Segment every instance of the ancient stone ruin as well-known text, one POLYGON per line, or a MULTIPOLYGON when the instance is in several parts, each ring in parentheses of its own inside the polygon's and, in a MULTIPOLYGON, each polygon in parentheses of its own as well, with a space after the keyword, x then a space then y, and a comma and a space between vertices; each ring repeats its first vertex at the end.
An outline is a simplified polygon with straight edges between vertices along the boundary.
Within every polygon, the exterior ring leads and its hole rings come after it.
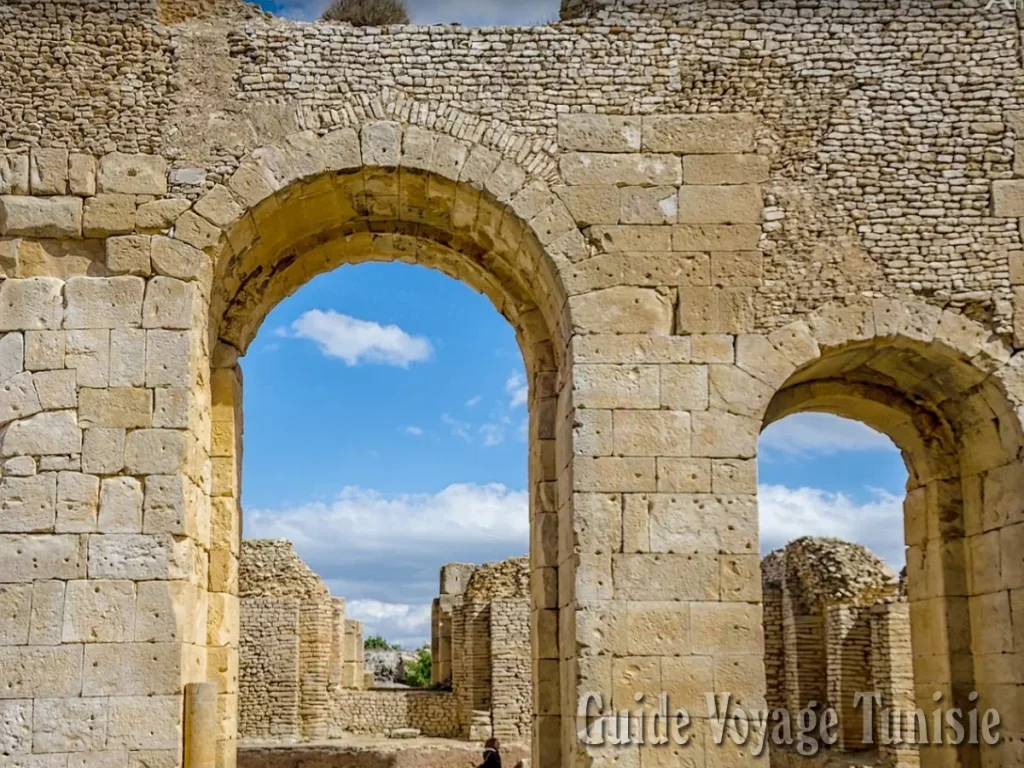
MULTIPOLYGON (((435 689, 420 690, 377 685, 372 671, 365 669, 362 622, 345 619, 345 600, 331 596, 320 578, 297 556, 290 542, 282 540, 243 541, 239 563, 240 624, 239 657, 239 738, 252 742, 303 742, 341 738, 348 734, 407 735, 411 732, 427 736, 480 741, 496 734, 506 743, 530 743, 531 700, 528 568, 526 557, 480 566, 453 564, 441 568, 441 595, 434 604, 446 603, 449 625, 447 662, 438 664, 445 672, 434 676, 435 689)), ((440 628, 436 619, 432 627, 432 647, 438 645, 440 628)))
MULTIPOLYGON (((685 698, 695 685, 757 699, 766 695, 756 472, 758 437, 764 426, 795 412, 824 411, 857 419, 891 436, 910 471, 905 512, 908 602, 917 703, 931 710, 936 690, 957 706, 1002 712, 999 744, 928 744, 919 751, 924 768, 1024 765, 1024 427, 1024 78, 1021 19, 1010 3, 975 0, 566 0, 561 21, 527 28, 412 26, 380 29, 286 22, 229 0, 0 0, 0 704, 4 758, 20 768, 234 766, 239 726, 241 370, 238 362, 270 310, 313 277, 343 264, 399 260, 435 268, 483 292, 517 332, 529 382, 531 721, 533 767, 668 764, 752 766, 760 762, 741 746, 717 743, 696 696, 692 740, 679 755, 651 745, 580 744, 576 710, 582 695, 599 691, 611 710, 664 690, 685 698)), ((336 630, 326 609, 317 626, 336 630)))
MULTIPOLYGON (((883 732, 879 714, 885 709, 912 713, 915 708, 910 609, 895 573, 864 547, 839 540, 807 537, 795 541, 765 557, 762 563, 763 615, 768 708, 797 712, 809 706, 832 707, 838 714, 838 741, 829 750, 837 765, 888 768, 913 768, 920 765, 919 749, 912 743, 888 743, 880 737, 883 732), (863 730, 865 706, 856 700, 856 693, 878 693, 871 734, 863 730)), ((821 756, 803 757, 794 749, 774 749, 771 758, 773 768, 800 768, 823 765, 821 756)))

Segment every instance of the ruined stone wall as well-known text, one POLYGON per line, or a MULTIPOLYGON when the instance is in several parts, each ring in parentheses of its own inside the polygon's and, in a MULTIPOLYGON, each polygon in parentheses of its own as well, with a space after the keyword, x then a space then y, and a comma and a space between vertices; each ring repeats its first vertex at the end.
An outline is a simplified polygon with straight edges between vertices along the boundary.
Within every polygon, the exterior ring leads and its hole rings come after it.
MULTIPOLYGON (((173 159, 175 191, 194 195, 227 178, 253 147, 306 127, 321 132, 386 116, 479 141, 554 183, 566 176, 556 141, 559 114, 582 111, 619 115, 719 111, 757 113, 762 123, 742 182, 760 184, 766 224, 757 246, 765 255, 757 284, 739 292, 762 328, 776 327, 804 310, 853 292, 909 293, 959 308, 1009 333, 1020 243, 1012 201, 994 210, 990 181, 1013 178, 1013 148, 1020 122, 1014 111, 1022 96, 1015 15, 979 2, 919 4, 863 0, 854 6, 822 1, 809 13, 777 3, 641 3, 608 8, 601 18, 519 29, 480 29, 438 26, 367 31, 339 25, 294 24, 256 14, 233 2, 137 3, 116 14, 102 1, 76 4, 73 14, 56 14, 57 3, 6 0, 1 72, 12 94, 0 108, 2 139, 10 148, 36 144, 92 151, 153 151, 173 159), (200 16, 215 20, 170 31, 158 25, 200 16), (45 82, 89 83, 89 90, 66 88, 55 98, 45 82), (215 108, 230 116, 212 126, 201 115, 215 108), (101 67, 112 49, 120 67, 101 67)), ((580 221, 594 225, 636 225, 629 202, 606 185, 597 208, 593 199, 580 221)), ((678 211, 668 210, 663 219, 682 223, 678 211)))
POLYGON ((239 566, 239 591, 241 598, 239 733, 243 738, 283 738, 316 739, 326 737, 331 706, 329 695, 332 670, 345 663, 336 647, 338 615, 339 604, 330 595, 322 581, 296 554, 291 543, 283 540, 243 541, 239 566))
MULTIPOLYGON (((857 706, 857 693, 866 694, 872 691, 872 638, 871 609, 864 606, 832 605, 825 610, 825 654, 826 658, 827 702, 839 715, 838 741, 834 749, 842 752, 863 750, 867 748, 863 726, 863 705, 857 706)), ((912 685, 908 687, 908 693, 913 690, 912 685)))
MULTIPOLYGON (((872 680, 872 690, 881 696, 877 705, 874 732, 880 734, 880 713, 882 709, 904 712, 904 724, 917 722, 906 716, 915 710, 913 656, 911 641, 911 625, 910 604, 904 600, 880 601, 870 609, 871 649, 869 660, 872 680)), ((921 765, 921 755, 916 745, 881 742, 878 747, 880 764, 884 768, 914 768, 921 765)), ((914 726, 910 725, 905 734, 914 734, 914 726)))
MULTIPOLYGON (((530 630, 529 571, 527 558, 513 558, 476 567, 450 563, 441 569, 441 597, 435 601, 435 615, 450 605, 450 647, 452 688, 460 707, 463 735, 476 740, 493 735, 504 741, 522 742, 530 739, 532 715, 532 682, 530 630)), ((445 647, 447 619, 433 623, 432 646, 445 647)))
MULTIPOLYGON (((866 548, 833 538, 801 538, 766 556, 762 562, 762 587, 764 598, 765 663, 768 707, 784 707, 793 714, 814 703, 834 708, 838 715, 838 741, 831 749, 836 754, 874 749, 879 745, 866 743, 863 727, 863 706, 855 706, 857 693, 879 692, 885 701, 912 701, 914 693, 910 647, 910 625, 905 603, 897 602, 900 578, 866 548)), ((776 748, 771 756, 774 768, 804 765, 805 759, 776 748)), ((893 756, 879 751, 878 764, 888 766, 893 756)))
POLYGON ((345 733, 368 734, 387 734, 396 729, 418 729, 423 735, 447 738, 460 738, 462 734, 460 710, 456 694, 444 691, 386 690, 369 691, 332 690, 330 694, 331 700, 330 733, 333 738, 345 733))
POLYGON ((499 600, 491 602, 490 630, 491 640, 491 705, 494 736, 503 742, 528 742, 530 737, 532 716, 532 683, 530 645, 530 602, 524 599, 499 600))
POLYGON ((300 601, 290 598, 270 598, 250 597, 241 602, 239 689, 239 737, 255 739, 300 738, 300 688, 299 683, 300 601))

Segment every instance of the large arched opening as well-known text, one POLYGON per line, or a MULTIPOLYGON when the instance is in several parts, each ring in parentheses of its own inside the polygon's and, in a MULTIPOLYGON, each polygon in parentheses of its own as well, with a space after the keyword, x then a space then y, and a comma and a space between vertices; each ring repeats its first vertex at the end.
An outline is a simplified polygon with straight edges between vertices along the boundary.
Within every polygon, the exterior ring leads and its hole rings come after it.
MULTIPOLYGON (((546 186, 491 149, 420 129, 381 122, 320 137, 301 133, 281 146, 258 149, 223 187, 216 187, 193 208, 225 232, 226 243, 210 271, 209 374, 201 364, 195 375, 201 384, 209 375, 212 542, 208 630, 208 658, 229 654, 237 635, 237 553, 241 527, 240 474, 243 445, 242 380, 239 364, 269 310, 312 278, 342 265, 371 261, 400 261, 431 267, 484 293, 513 327, 523 356, 528 381, 531 621, 534 765, 560 764, 561 709, 558 631, 559 591, 557 438, 566 439, 557 398, 567 379, 565 368, 564 296, 544 246, 575 228, 546 186)), ((177 225, 199 227, 192 241, 202 245, 202 221, 190 212, 177 225)), ((220 750, 234 751, 233 733, 226 727, 220 735, 220 750)), ((221 709, 237 707, 237 700, 226 694, 221 709)))

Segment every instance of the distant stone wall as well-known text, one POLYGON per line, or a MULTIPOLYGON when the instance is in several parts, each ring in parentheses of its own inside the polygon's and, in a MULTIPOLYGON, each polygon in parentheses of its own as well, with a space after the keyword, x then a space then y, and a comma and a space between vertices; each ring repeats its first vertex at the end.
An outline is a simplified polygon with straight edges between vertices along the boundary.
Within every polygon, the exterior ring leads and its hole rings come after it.
POLYGON ((530 602, 522 599, 496 600, 491 603, 491 705, 494 736, 503 741, 529 741, 532 716, 532 702, 530 640, 530 602))
POLYGON ((526 741, 530 739, 533 708, 528 558, 513 558, 476 567, 453 563, 442 567, 440 582, 442 595, 433 602, 431 648, 439 654, 435 680, 450 683, 459 706, 464 736, 477 740, 493 735, 504 741, 526 741))
POLYGON ((280 540, 243 541, 239 563, 239 581, 241 626, 239 656, 239 736, 249 739, 321 739, 327 737, 334 705, 329 693, 334 686, 363 687, 362 623, 346 619, 344 602, 331 597, 324 583, 295 553, 291 542, 280 540))
POLYGON ((292 598, 269 598, 251 597, 241 601, 240 610, 239 707, 239 732, 242 737, 258 739, 296 738, 300 735, 299 705, 300 692, 297 672, 299 665, 299 646, 300 602, 292 598))
POLYGON ((426 736, 457 738, 463 735, 458 702, 454 693, 443 691, 422 691, 397 689, 364 691, 331 690, 330 736, 337 737, 344 733, 369 734, 387 734, 396 729, 416 729, 426 736))
MULTIPOLYGON (((789 750, 776 748, 771 753, 772 768, 827 768, 835 755, 864 752, 862 764, 859 757, 843 758, 834 764, 908 768, 919 764, 918 750, 912 746, 884 747, 874 738, 869 744, 863 726, 864 705, 856 706, 856 693, 879 693, 882 707, 913 709, 914 688, 910 636, 909 606, 901 595, 900 580, 883 562, 863 547, 834 539, 806 537, 764 557, 762 568, 763 613, 768 706, 787 708, 791 716, 814 703, 834 708, 838 714, 838 741, 829 752, 809 760, 789 750)), ((877 721, 872 733, 879 734, 877 721)))

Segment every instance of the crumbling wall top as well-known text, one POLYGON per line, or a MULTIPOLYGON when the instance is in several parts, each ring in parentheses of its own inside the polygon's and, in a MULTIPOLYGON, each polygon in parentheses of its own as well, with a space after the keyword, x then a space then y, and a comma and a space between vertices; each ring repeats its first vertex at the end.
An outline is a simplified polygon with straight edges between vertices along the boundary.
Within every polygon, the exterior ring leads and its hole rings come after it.
POLYGON ((239 597, 290 597, 306 599, 327 599, 329 591, 322 581, 301 559, 295 552, 292 542, 283 539, 271 540, 243 540, 239 562, 239 597))
POLYGON ((762 569, 763 578, 779 578, 780 556, 784 569, 784 579, 789 590, 795 591, 809 610, 822 611, 829 605, 844 604, 869 605, 881 598, 895 595, 898 588, 898 576, 880 559, 864 546, 829 537, 802 537, 766 557, 770 570, 762 569))
POLYGON ((529 562, 527 557, 517 557, 494 563, 487 563, 476 568, 465 592, 466 600, 472 602, 483 602, 498 599, 508 599, 527 598, 529 594, 529 562))

